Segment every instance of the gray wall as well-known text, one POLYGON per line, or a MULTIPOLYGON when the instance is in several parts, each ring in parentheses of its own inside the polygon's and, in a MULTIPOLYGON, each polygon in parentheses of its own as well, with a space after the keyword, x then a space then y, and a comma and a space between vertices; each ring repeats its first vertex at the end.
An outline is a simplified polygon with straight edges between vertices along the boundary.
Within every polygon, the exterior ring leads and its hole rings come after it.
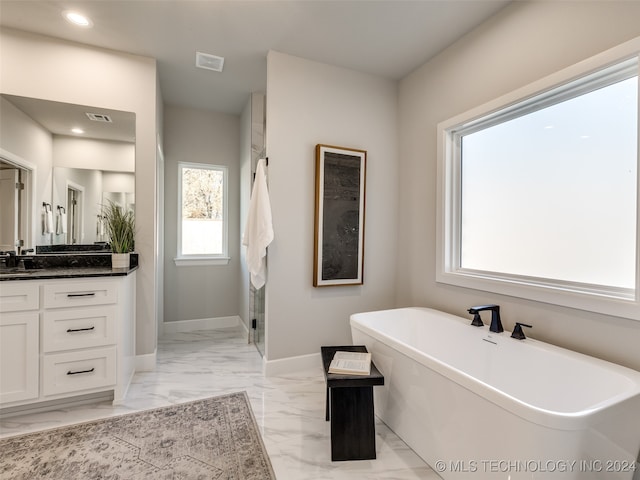
POLYGON ((400 225, 397 292, 398 306, 429 306, 468 318, 466 307, 488 302, 501 304, 505 328, 510 330, 516 321, 533 324, 534 328, 526 333, 531 337, 625 365, 640 370, 640 322, 435 283, 436 253, 436 128, 438 123, 526 85, 632 38, 640 35, 640 2, 514 2, 479 28, 401 81, 399 96, 400 172, 400 225))
POLYGON ((397 83, 389 80, 272 51, 268 56, 266 146, 269 157, 269 185, 275 238, 269 249, 266 294, 267 313, 266 324, 266 357, 268 362, 291 357, 318 353, 321 345, 351 343, 349 315, 355 312, 393 307, 394 303, 395 267, 397 248, 398 183, 397 178, 397 83), (326 144, 367 150, 365 243, 364 250, 364 285, 313 288, 315 173, 315 144, 326 144))
POLYGON ((164 106, 164 158, 165 162, 164 191, 165 203, 164 226, 164 322, 215 318, 239 315, 240 252, 239 219, 240 200, 239 187, 240 137, 240 117, 231 115, 171 106, 164 106), (229 221, 229 248, 230 262, 224 266, 175 266, 174 259, 177 254, 177 220, 178 162, 190 162, 228 166, 229 176, 228 207, 229 221))

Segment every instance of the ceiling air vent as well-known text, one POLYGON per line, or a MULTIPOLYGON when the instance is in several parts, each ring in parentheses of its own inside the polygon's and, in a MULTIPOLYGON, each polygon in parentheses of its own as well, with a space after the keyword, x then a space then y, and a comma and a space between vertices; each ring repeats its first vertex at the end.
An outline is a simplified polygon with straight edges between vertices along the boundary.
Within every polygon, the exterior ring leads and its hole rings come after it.
POLYGON ((224 63, 224 58, 217 56, 200 52, 196 52, 196 67, 211 70, 219 72, 222 72, 224 63))
POLYGON ((99 122, 108 123, 112 123, 112 119, 107 115, 106 114, 94 113, 86 113, 87 116, 90 120, 99 122))

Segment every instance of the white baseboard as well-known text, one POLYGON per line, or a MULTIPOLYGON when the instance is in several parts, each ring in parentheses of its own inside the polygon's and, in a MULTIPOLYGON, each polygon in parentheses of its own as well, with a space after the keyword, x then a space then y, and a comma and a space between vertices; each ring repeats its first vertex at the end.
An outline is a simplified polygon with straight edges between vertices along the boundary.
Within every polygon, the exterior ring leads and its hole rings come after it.
POLYGON ((241 324, 244 324, 238 315, 233 316, 210 318, 188 320, 184 320, 169 322, 164 322, 161 326, 161 335, 190 332, 201 330, 211 330, 215 329, 236 327, 241 324))
POLYGON ((265 377, 276 376, 304 370, 316 369, 321 370, 322 368, 322 361, 320 353, 316 353, 281 359, 275 360, 264 360, 264 373, 265 377))
POLYGON ((155 371, 157 348, 153 353, 149 354, 141 355, 137 355, 135 359, 135 372, 148 371, 155 371))

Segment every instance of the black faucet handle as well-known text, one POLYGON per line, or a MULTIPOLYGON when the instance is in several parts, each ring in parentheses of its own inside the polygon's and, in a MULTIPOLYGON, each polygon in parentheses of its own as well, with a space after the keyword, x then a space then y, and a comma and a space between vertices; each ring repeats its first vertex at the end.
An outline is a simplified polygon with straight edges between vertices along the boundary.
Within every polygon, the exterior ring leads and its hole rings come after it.
POLYGON ((516 322, 515 326, 511 335, 511 338, 516 338, 514 339, 522 340, 526 338, 526 337, 522 329, 522 327, 523 327, 533 328, 532 325, 525 324, 520 322, 516 322))
POLYGON ((500 310, 500 306, 496 304, 489 304, 485 305, 482 305, 470 307, 467 311, 472 314, 475 313, 486 310, 498 311, 500 310))
MULTIPOLYGON (((473 326, 481 327, 485 325, 484 324, 479 313, 478 312, 474 312, 474 317, 471 324, 473 326)), ((468 312, 471 313, 473 312, 468 312)))

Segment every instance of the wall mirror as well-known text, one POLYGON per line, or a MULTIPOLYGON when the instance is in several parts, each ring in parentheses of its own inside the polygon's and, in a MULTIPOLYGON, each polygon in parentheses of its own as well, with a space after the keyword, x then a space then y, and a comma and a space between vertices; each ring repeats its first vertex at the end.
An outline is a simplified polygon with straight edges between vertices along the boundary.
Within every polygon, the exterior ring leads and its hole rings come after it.
MULTIPOLYGON (((0 156, 0 251, 16 250, 16 242, 21 247, 20 239, 31 239, 32 235, 32 227, 30 221, 33 204, 31 192, 32 184, 32 170, 7 158, 0 156)), ((27 246, 31 244, 29 240, 27 246)))
POLYGON ((3 205, 0 214, 0 241, 2 249, 13 249, 16 243, 21 243, 24 249, 37 247, 39 253, 63 251, 82 251, 103 248, 106 239, 100 207, 110 201, 135 211, 135 114, 130 112, 3 94, 0 97, 0 196, 3 205), (15 194, 14 177, 20 177, 21 188, 15 194), (3 200, 12 199, 11 205, 3 200))

